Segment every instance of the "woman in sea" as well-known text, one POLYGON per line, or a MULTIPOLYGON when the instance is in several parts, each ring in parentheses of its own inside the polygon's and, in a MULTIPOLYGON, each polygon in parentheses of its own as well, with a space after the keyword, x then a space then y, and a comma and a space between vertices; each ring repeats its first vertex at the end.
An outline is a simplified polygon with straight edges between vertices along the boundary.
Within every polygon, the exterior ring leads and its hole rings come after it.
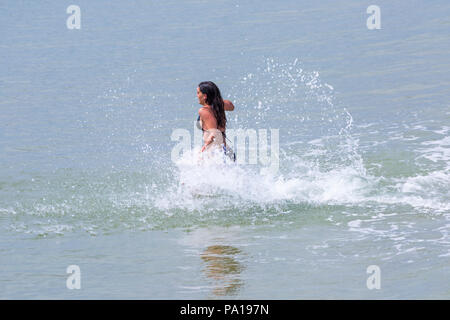
POLYGON ((203 139, 204 143, 202 147, 201 152, 217 150, 221 150, 226 155, 235 161, 235 156, 233 151, 226 144, 226 132, 225 134, 227 120, 226 118, 225 111, 234 111, 234 106, 232 102, 228 100, 223 100, 219 88, 212 81, 204 81, 199 84, 197 88, 197 95, 199 103, 203 106, 198 110, 199 116, 197 120, 197 127, 203 131, 203 139))

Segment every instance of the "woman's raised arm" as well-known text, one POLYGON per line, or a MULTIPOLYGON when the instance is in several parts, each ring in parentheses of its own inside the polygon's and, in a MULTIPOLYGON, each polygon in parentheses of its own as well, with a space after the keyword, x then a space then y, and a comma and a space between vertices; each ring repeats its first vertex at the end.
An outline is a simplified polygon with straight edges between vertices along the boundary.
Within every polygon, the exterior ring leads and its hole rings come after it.
POLYGON ((232 111, 234 110, 234 106, 232 102, 229 100, 223 100, 224 104, 224 110, 227 111, 232 111))

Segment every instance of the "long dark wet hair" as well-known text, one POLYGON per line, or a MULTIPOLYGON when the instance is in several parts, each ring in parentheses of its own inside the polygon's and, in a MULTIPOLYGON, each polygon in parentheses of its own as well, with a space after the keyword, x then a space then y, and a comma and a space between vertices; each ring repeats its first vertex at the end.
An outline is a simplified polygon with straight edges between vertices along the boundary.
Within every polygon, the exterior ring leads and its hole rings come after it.
POLYGON ((203 81, 198 86, 200 91, 204 94, 206 94, 206 103, 212 107, 213 112, 216 119, 218 128, 221 127, 225 128, 227 121, 224 108, 224 104, 219 88, 213 82, 209 81, 203 81))

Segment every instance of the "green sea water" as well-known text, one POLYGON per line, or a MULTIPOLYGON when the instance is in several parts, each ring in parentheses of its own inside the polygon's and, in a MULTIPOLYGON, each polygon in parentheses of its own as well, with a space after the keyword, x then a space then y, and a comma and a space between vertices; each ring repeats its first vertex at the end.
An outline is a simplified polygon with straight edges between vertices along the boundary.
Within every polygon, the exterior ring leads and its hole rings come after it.
POLYGON ((183 1, 137 1, 133 2, 77 1, 81 11, 81 30, 66 28, 67 4, 54 1, 31 3, 12 1, 1 2, 0 53, 0 299, 449 299, 450 220, 450 109, 449 98, 450 4, 446 1, 425 2, 380 1, 381 30, 367 29, 367 5, 358 1, 183 1), (228 129, 279 131, 279 169, 268 173, 264 166, 247 163, 210 169, 176 163, 170 155, 177 142, 170 138, 174 130, 185 130, 194 136, 199 105, 195 97, 199 81, 213 80, 237 108, 227 113, 228 129), (81 289, 67 289, 67 266, 80 266, 81 289), (368 289, 368 269, 375 264, 381 272, 380 289, 368 289))

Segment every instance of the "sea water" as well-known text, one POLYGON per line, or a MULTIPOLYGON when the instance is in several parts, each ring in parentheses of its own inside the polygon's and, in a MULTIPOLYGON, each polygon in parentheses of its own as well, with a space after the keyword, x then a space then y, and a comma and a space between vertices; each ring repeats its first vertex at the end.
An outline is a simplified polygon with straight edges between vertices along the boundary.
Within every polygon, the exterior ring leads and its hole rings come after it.
POLYGON ((136 1, 132 3, 113 1, 77 1, 81 14, 80 29, 67 29, 67 4, 51 1, 32 3, 9 1, 1 3, 0 69, 0 297, 4 299, 382 299, 450 299, 450 165, 450 108, 449 97, 450 5, 446 0, 431 2, 379 1, 381 29, 367 29, 367 5, 358 1, 183 1, 136 1), (175 129, 195 134, 194 121, 198 115, 197 84, 205 80, 213 80, 237 108, 227 113, 228 129, 279 131, 279 159, 277 170, 269 170, 258 162, 203 166, 188 161, 189 152, 175 162, 171 153, 177 142, 170 138, 175 129), (67 267, 78 265, 80 289, 69 289, 67 267), (376 275, 378 286, 369 285, 376 275))

